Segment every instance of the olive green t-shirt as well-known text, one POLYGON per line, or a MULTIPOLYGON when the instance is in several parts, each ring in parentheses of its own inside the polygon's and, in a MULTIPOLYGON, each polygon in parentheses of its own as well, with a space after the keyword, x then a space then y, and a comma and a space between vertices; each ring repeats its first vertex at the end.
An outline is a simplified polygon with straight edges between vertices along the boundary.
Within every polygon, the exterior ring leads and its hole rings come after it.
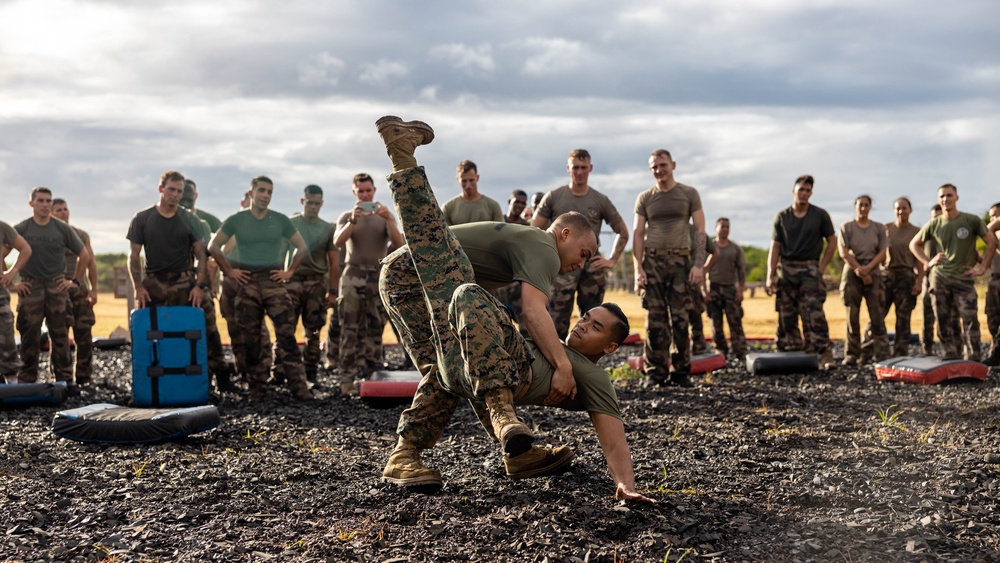
POLYGON ((911 224, 901 228, 894 223, 886 223, 886 233, 889 245, 888 248, 888 268, 900 268, 909 270, 913 270, 918 263, 916 258, 909 249, 909 242, 919 233, 919 228, 911 224))
POLYGON ((452 226, 481 221, 504 221, 504 214, 498 202, 484 195, 472 202, 466 201, 459 195, 447 201, 442 207, 445 219, 447 225, 452 226))
POLYGON ((85 247, 76 233, 69 225, 55 217, 51 217, 46 225, 38 225, 32 216, 13 227, 23 237, 32 249, 32 253, 22 271, 22 277, 38 279, 49 279, 64 275, 65 269, 65 253, 67 249, 77 254, 85 247))
POLYGON ((664 191, 654 186, 638 195, 634 210, 636 214, 646 219, 645 248, 672 249, 683 249, 692 248, 693 234, 689 237, 689 227, 692 234, 694 229, 690 224, 691 213, 703 209, 697 190, 678 182, 672 189, 664 191))
POLYGON ((622 220, 621 216, 609 198, 590 186, 584 195, 575 195, 567 185, 555 189, 544 195, 534 214, 552 221, 559 216, 569 211, 581 212, 590 222, 598 238, 599 245, 602 220, 610 226, 618 225, 622 220))
MULTIPOLYGON (((326 275, 329 271, 329 253, 336 248, 333 244, 333 236, 334 230, 331 224, 319 218, 314 222, 308 221, 300 212, 289 217, 292 224, 303 238, 309 252, 303 260, 296 273, 306 275, 326 275)), ((288 252, 288 259, 291 260, 291 252, 288 252)))
POLYGON ((719 251, 718 258, 709 274, 709 279, 712 284, 728 285, 743 284, 745 280, 746 263, 743 249, 731 239, 728 244, 724 246, 716 244, 719 251))
POLYGON ((285 241, 293 237, 297 231, 287 216, 269 209, 263 218, 257 219, 248 208, 228 217, 221 226, 221 231, 230 237, 235 236, 239 247, 239 262, 233 267, 255 271, 283 269, 282 251, 285 241))
POLYGON ((857 261, 863 265, 870 263, 881 250, 887 248, 888 242, 884 225, 874 221, 869 221, 868 227, 862 227, 855 219, 842 224, 838 235, 839 243, 848 249, 854 256, 857 261))
POLYGON ((222 225, 222 221, 212 214, 200 209, 196 209, 195 214, 198 218, 204 221, 213 235, 222 225))
MULTIPOLYGON (((569 346, 562 345, 572 365, 574 378, 577 386, 577 396, 573 399, 568 399, 554 406, 567 410, 596 412, 622 419, 621 411, 611 379, 606 371, 569 346)), ((552 378, 555 370, 545 358, 532 340, 528 339, 525 344, 534 358, 532 365, 532 379, 527 392, 518 400, 518 404, 543 405, 546 397, 550 391, 552 378)))
POLYGON ((937 243, 938 252, 943 252, 947 258, 944 262, 936 265, 932 270, 951 277, 962 278, 966 270, 975 265, 977 256, 976 247, 976 239, 986 234, 986 223, 979 217, 969 213, 960 212, 955 219, 950 220, 943 214, 929 221, 919 232, 920 240, 927 241, 933 240, 937 243))
POLYGON ((549 296, 553 279, 558 275, 561 266, 553 235, 538 228, 501 222, 483 222, 454 226, 452 230, 472 264, 476 275, 476 283, 487 289, 497 289, 515 281, 526 282, 549 296))

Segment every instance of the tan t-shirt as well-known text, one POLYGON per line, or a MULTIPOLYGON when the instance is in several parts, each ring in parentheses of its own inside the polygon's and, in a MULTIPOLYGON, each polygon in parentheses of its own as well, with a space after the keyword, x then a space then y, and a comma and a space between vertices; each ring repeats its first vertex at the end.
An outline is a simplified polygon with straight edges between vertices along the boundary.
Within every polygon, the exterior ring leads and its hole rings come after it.
POLYGON ((547 193, 542 199, 534 214, 552 221, 560 215, 570 211, 580 212, 587 217, 598 236, 599 245, 602 220, 610 226, 618 225, 622 220, 620 215, 609 198, 591 187, 582 195, 574 195, 569 186, 562 186, 547 193))
POLYGON ((888 240, 888 268, 901 268, 911 270, 917 265, 917 259, 912 253, 909 248, 909 243, 919 231, 919 228, 911 224, 904 227, 899 227, 894 223, 886 223, 886 232, 888 240))
MULTIPOLYGON (((361 214, 358 219, 351 236, 345 244, 345 265, 369 268, 379 267, 379 261, 387 255, 388 247, 390 240, 387 223, 382 217, 374 214, 361 214)), ((338 230, 348 224, 353 211, 347 211, 340 216, 337 223, 338 230)))
POLYGON ((445 218, 446 224, 450 226, 483 221, 504 221, 504 214, 498 202, 484 195, 472 202, 466 201, 459 195, 447 201, 442 207, 445 218))
POLYGON ((655 186, 639 194, 635 206, 635 213, 646 219, 645 248, 686 249, 691 248, 688 225, 692 213, 703 209, 697 189, 679 183, 669 190, 664 191, 655 186))
POLYGON ((730 240, 726 246, 716 243, 716 247, 718 251, 718 259, 709 273, 710 282, 714 284, 731 285, 739 284, 742 285, 745 281, 746 263, 744 251, 738 244, 730 240))
MULTIPOLYGON (((19 235, 12 226, 0 220, 0 251, 3 247, 7 247, 13 249, 13 245, 19 235)), ((6 264, 0 261, 0 273, 6 272, 6 264)))
MULTIPOLYGON (((65 275, 66 279, 74 279, 79 256, 67 249, 65 252, 66 268, 65 275)), ((78 235, 85 246, 89 244, 89 235, 83 230, 72 225, 69 225, 78 235)), ((90 290, 89 278, 86 276, 82 279, 78 280, 82 288, 88 291, 90 290)))
POLYGON ((840 243, 848 249, 862 265, 869 263, 875 256, 880 251, 888 246, 885 228, 881 223, 870 221, 868 226, 863 228, 854 220, 842 224, 838 236, 840 243))

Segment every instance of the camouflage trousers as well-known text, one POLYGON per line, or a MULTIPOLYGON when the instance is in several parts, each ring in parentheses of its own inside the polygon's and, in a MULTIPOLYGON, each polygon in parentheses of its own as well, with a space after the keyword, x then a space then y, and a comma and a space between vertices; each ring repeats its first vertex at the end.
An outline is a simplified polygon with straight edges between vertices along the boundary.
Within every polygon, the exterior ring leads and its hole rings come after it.
POLYGON ((692 307, 692 296, 694 292, 688 281, 691 264, 690 257, 677 255, 653 248, 646 248, 642 265, 648 279, 642 301, 643 307, 647 309, 646 322, 646 334, 643 357, 645 374, 654 381, 661 382, 668 378, 671 364, 678 375, 690 374, 691 350, 689 336, 689 313, 692 307), (670 356, 671 342, 677 351, 670 356))
MULTIPOLYGON (((231 278, 224 278, 221 284, 219 303, 220 312, 226 320, 236 372, 240 374, 247 374, 247 369, 245 359, 245 348, 240 332, 237 328, 236 311, 234 301, 239 288, 239 283, 231 278)), ((259 337, 261 354, 259 360, 268 372, 273 364, 271 340, 269 331, 266 325, 262 323, 259 337)))
POLYGON ((700 354, 706 352, 707 348, 707 342, 705 336, 703 315, 706 311, 706 304, 705 297, 700 287, 696 288, 692 287, 691 294, 691 298, 692 306, 689 312, 689 317, 690 335, 692 355, 700 354))
POLYGON ((339 356, 339 367, 341 375, 341 382, 349 382, 360 372, 369 367, 381 367, 383 362, 382 336, 387 318, 385 309, 379 297, 379 270, 355 266, 347 264, 341 275, 338 302, 338 312, 340 327, 339 356))
MULTIPOLYGON (((989 332, 992 337, 992 348, 994 352, 1000 345, 1000 274, 993 274, 989 283, 986 296, 986 302, 985 311, 987 319, 987 324, 989 332)), ((995 255, 993 259, 998 259, 995 255)))
MULTIPOLYGON (((911 333, 911 314, 916 305, 916 297, 913 293, 913 289, 916 283, 916 275, 912 269, 896 268, 890 268, 882 272, 881 281, 881 300, 883 319, 888 315, 890 307, 894 307, 896 312, 895 337, 891 353, 892 357, 908 356, 911 333)), ((874 356, 874 343, 872 339, 872 326, 870 320, 865 330, 864 339, 862 343, 862 357, 874 356)))
MULTIPOLYGON (((317 372, 320 355, 320 333, 326 321, 326 310, 327 294, 329 285, 326 277, 321 275, 300 276, 296 275, 285 284, 292 306, 295 325, 300 318, 304 329, 305 345, 302 353, 304 370, 308 377, 314 378, 317 372)), ((275 351, 275 359, 278 364, 284 364, 281 348, 277 347, 275 351)))
POLYGON ((339 367, 340 345, 340 336, 341 332, 340 327, 340 317, 336 307, 334 307, 329 314, 329 319, 327 325, 327 343, 326 358, 328 369, 335 369, 339 367))
POLYGON ((978 321, 978 297, 975 290, 974 282, 971 278, 961 279, 941 274, 937 269, 931 269, 931 285, 933 292, 933 306, 938 325, 938 335, 942 350, 941 357, 948 359, 955 359, 964 357, 976 361, 981 359, 980 333, 978 321))
POLYGON ((16 375, 21 365, 18 355, 14 331, 14 316, 10 304, 10 296, 7 289, 0 289, 0 377, 16 375))
POLYGON ((19 296, 16 325, 21 337, 20 357, 22 365, 18 375, 18 381, 22 383, 37 382, 41 341, 41 326, 44 320, 47 327, 50 343, 50 363, 55 380, 73 383, 73 368, 68 333, 69 327, 73 321, 68 294, 57 289, 64 278, 60 276, 52 279, 29 279, 22 277, 23 281, 30 282, 30 292, 19 296))
POLYGON ((780 349, 788 351, 798 351, 802 350, 819 355, 830 349, 829 329, 823 308, 826 298, 826 290, 817 261, 795 261, 781 260, 778 266, 776 302, 780 325, 784 331, 784 337, 779 344, 780 349), (798 325, 799 317, 803 323, 801 333, 798 325))
MULTIPOLYGON (((158 306, 190 306, 189 295, 196 283, 194 272, 175 272, 173 273, 149 274, 143 278, 142 285, 150 295, 150 304, 158 306)), ((209 369, 213 374, 221 374, 226 373, 227 369, 215 312, 214 301, 210 293, 204 293, 201 305, 206 321, 206 339, 209 369)))
POLYGON ((575 294, 578 309, 582 313, 600 305, 603 301, 606 285, 606 272, 604 268, 596 268, 592 260, 587 262, 583 269, 558 276, 553 280, 549 305, 549 311, 560 340, 564 342, 568 335, 573 309, 575 294))
POLYGON ((271 280, 269 271, 251 274, 251 280, 240 286, 234 298, 237 337, 243 340, 248 383, 251 390, 262 389, 268 385, 269 373, 268 366, 262 361, 261 338, 264 314, 270 317, 274 327, 276 345, 282 349, 282 366, 287 386, 293 393, 308 387, 302 365, 302 356, 295 338, 296 317, 285 285, 271 280))
POLYGON ((728 322, 733 353, 737 357, 745 357, 747 350, 746 339, 742 324, 743 310, 741 301, 737 300, 739 289, 735 284, 721 284, 711 283, 708 305, 708 312, 713 324, 713 340, 717 349, 728 356, 729 348, 724 331, 723 314, 728 322))
POLYGON ((96 321, 93 306, 88 300, 88 291, 82 287, 70 288, 68 293, 71 304, 71 311, 73 318, 72 330, 76 348, 75 377, 77 384, 83 384, 92 381, 93 346, 92 328, 96 321))
POLYGON ((499 388, 516 388, 530 371, 530 358, 523 339, 502 304, 481 287, 472 283, 475 278, 472 266, 457 240, 448 228, 422 167, 396 172, 388 177, 396 209, 408 244, 385 258, 379 281, 379 291, 389 316, 398 331, 403 345, 423 376, 410 407, 401 414, 396 433, 420 449, 430 448, 436 443, 457 407, 459 397, 481 404, 487 392, 499 388))
POLYGON ((933 295, 931 289, 929 276, 925 276, 921 295, 922 315, 923 319, 921 337, 921 343, 922 353, 926 355, 933 355, 933 350, 935 327, 935 316, 933 306, 933 295))
POLYGON ((840 283, 841 299, 847 310, 845 360, 852 359, 857 362, 862 354, 862 334, 860 324, 860 314, 862 299, 866 303, 869 315, 873 345, 873 357, 877 361, 887 358, 889 354, 888 338, 884 320, 885 315, 883 307, 882 274, 876 269, 870 273, 873 280, 871 284, 865 284, 862 278, 859 278, 849 266, 845 265, 840 283))

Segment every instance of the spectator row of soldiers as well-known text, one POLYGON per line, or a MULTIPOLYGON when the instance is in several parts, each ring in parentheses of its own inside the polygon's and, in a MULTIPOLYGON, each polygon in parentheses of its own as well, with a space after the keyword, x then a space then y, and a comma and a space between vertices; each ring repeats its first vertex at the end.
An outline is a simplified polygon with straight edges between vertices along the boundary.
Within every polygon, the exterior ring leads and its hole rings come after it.
MULTIPOLYGON (((241 210, 223 221, 197 207, 197 184, 172 170, 160 177, 158 204, 137 213, 128 228, 129 264, 138 306, 188 304, 205 309, 210 368, 220 390, 234 390, 215 320, 215 270, 224 274, 218 293, 220 311, 227 321, 237 372, 246 376, 252 401, 262 398, 271 377, 271 339, 262 321, 266 313, 275 325, 274 372, 298 399, 309 399, 320 361, 320 334, 330 310, 327 363, 339 368, 341 393, 355 393, 355 379, 382 366, 381 336, 388 317, 378 294, 380 262, 404 241, 396 220, 385 205, 375 201, 376 185, 369 174, 357 174, 352 182, 357 204, 331 225, 319 217, 324 191, 312 184, 303 191, 302 212, 289 217, 268 208, 275 184, 263 175, 252 180, 241 210), (294 334, 299 318, 305 330, 305 347, 301 353, 294 334)), ((822 275, 836 250, 845 261, 840 294, 848 313, 844 366, 891 355, 884 318, 890 306, 896 308, 895 356, 908 354, 910 315, 921 292, 924 297, 923 353, 933 354, 933 324, 936 317, 943 358, 982 359, 974 278, 991 271, 987 300, 988 327, 994 344, 986 363, 1000 365, 1000 261, 995 261, 1000 203, 990 208, 991 223, 957 209, 958 189, 949 183, 941 186, 931 220, 921 229, 908 222, 913 207, 906 197, 894 201, 895 221, 884 225, 868 219, 872 198, 860 195, 855 202, 856 217, 835 231, 829 213, 809 202, 815 182, 806 174, 793 183, 793 205, 775 215, 765 289, 776 296, 778 349, 814 352, 825 370, 835 365, 823 305, 827 294, 822 275), (871 319, 863 341, 858 316, 864 299, 871 319), (986 254, 976 254, 976 239, 986 242, 986 254)), ((689 385, 691 355, 707 350, 701 318, 707 307, 717 349, 741 359, 746 353, 741 304, 746 284, 746 263, 741 247, 729 239, 730 221, 723 216, 715 222, 715 241, 705 236, 705 217, 698 191, 673 179, 677 164, 668 151, 660 149, 648 158, 655 184, 636 198, 632 233, 635 286, 647 311, 643 369, 650 380, 661 385, 689 385), (731 347, 725 336, 724 318, 728 323, 731 347)), ((45 320, 52 345, 52 370, 57 381, 75 382, 67 329, 73 328, 77 348, 75 384, 91 382, 91 336, 97 292, 96 264, 87 233, 69 224, 69 206, 42 186, 31 191, 32 217, 13 227, 0 223, 4 253, 18 249, 17 263, 0 278, 0 370, 25 382, 37 381, 41 323, 45 320), (8 288, 19 293, 17 324, 22 340, 20 362, 14 348, 8 288)), ((587 184, 593 167, 589 152, 578 148, 567 157, 568 185, 537 195, 529 208, 525 191, 512 191, 507 210, 478 190, 479 173, 474 162, 463 160, 456 170, 461 193, 441 205, 445 220, 462 241, 465 225, 485 221, 516 223, 548 230, 559 216, 579 212, 597 234, 605 222, 616 234, 610 254, 594 253, 581 268, 558 274, 543 291, 527 277, 490 289, 513 313, 522 330, 542 346, 567 339, 574 302, 582 314, 603 303, 607 273, 622 257, 631 232, 610 199, 587 184), (539 337, 543 326, 554 326, 554 333, 539 337)))

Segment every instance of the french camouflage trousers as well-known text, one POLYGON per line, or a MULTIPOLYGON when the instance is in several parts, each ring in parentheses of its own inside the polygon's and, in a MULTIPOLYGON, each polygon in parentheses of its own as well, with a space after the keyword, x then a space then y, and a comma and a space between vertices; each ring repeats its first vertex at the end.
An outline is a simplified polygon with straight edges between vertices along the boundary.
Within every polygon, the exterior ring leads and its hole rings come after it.
MULTIPOLYGON (((237 326, 234 301, 239 288, 239 283, 231 278, 223 278, 221 285, 219 304, 220 312, 227 322, 227 331, 230 337, 230 345, 236 372, 242 374, 246 374, 245 349, 242 338, 237 326)), ((266 324, 261 323, 261 332, 259 336, 261 355, 259 360, 268 372, 273 364, 270 333, 266 324)))
POLYGON ((59 291, 58 287, 64 278, 60 276, 52 279, 21 279, 30 283, 29 293, 19 296, 16 325, 21 337, 20 357, 22 365, 18 374, 18 381, 22 383, 32 383, 38 381, 41 340, 41 327, 43 320, 47 327, 50 344, 50 364, 55 380, 73 383, 73 368, 68 333, 69 328, 73 321, 68 293, 59 291))
MULTIPOLYGON (((909 343, 911 335, 911 315, 916 305, 917 296, 913 294, 913 289, 916 283, 916 275, 912 269, 898 268, 890 268, 882 272, 881 281, 881 299, 883 318, 888 315, 890 307, 895 308, 895 338, 892 347, 891 355, 897 357, 909 355, 909 343)), ((864 340, 862 344, 862 357, 873 356, 874 343, 871 339, 871 321, 865 329, 864 340)))
POLYGON ((978 321, 978 299, 972 279, 958 279, 951 276, 942 275, 935 269, 931 269, 931 284, 933 292, 933 306, 938 325, 938 335, 942 350, 941 357, 948 359, 964 358, 976 361, 981 361, 980 331, 978 321))
POLYGON ((776 307, 778 311, 780 325, 785 334, 779 343, 780 349, 788 351, 805 351, 819 355, 830 349, 829 329, 823 308, 826 298, 826 289, 817 261, 780 261, 778 266, 777 279, 776 307), (802 329, 800 333, 798 322, 801 317, 802 329))
POLYGON ((851 268, 845 265, 840 284, 841 299, 847 311, 845 358, 859 359, 862 354, 862 334, 860 324, 860 314, 862 299, 865 302, 869 315, 873 345, 873 357, 877 361, 887 358, 889 354, 888 337, 884 321, 882 275, 877 269, 871 272, 872 284, 867 284, 853 272, 851 268))
POLYGON ((0 289, 0 377, 9 376, 15 376, 19 371, 21 364, 18 355, 14 331, 14 315, 10 305, 10 296, 7 289, 0 289))
POLYGON ((992 337, 992 346, 995 351, 1000 345, 1000 275, 994 274, 989 283, 986 296, 986 306, 985 310, 989 332, 992 337))
POLYGON ((931 289, 929 276, 924 278, 924 281, 921 295, 922 317, 921 343, 922 353, 926 355, 933 355, 933 348, 935 329, 935 316, 933 306, 933 294, 931 289))
POLYGON ((308 388, 302 365, 302 356, 295 338, 296 319, 291 300, 284 284, 270 280, 268 271, 251 274, 251 280, 239 286, 234 301, 237 333, 243 341, 248 383, 251 389, 266 388, 270 374, 267 366, 262 360, 261 335, 265 313, 270 318, 274 327, 276 346, 281 349, 283 371, 288 388, 293 392, 308 388))
MULTIPOLYGON (((286 289, 292 304, 292 311, 295 316, 294 323, 301 319, 304 331, 305 345, 302 353, 304 370, 307 375, 315 375, 317 371, 320 357, 320 333, 326 321, 326 312, 327 294, 329 285, 326 277, 319 275, 311 276, 295 276, 285 284, 286 289)), ((275 353, 276 362, 282 365, 283 359, 281 348, 276 348, 275 353)))
MULTIPOLYGON (((161 306, 190 306, 189 294, 196 284, 195 275, 191 272, 178 272, 162 274, 150 274, 143 278, 142 285, 150 295, 150 305, 161 306)), ((218 329, 214 301, 210 293, 204 292, 201 307, 204 313, 206 324, 206 339, 209 369, 214 374, 226 373, 227 367, 222 347, 220 334, 218 329)))
POLYGON ((603 302, 606 285, 606 269, 594 267, 594 260, 587 262, 584 268, 554 278, 550 294, 549 311, 560 340, 564 342, 568 335, 571 317, 573 313, 574 297, 581 315, 593 308, 599 306, 603 302))
POLYGON ((408 244, 385 258, 379 281, 379 291, 389 316, 396 327, 403 345, 423 376, 411 405, 400 417, 397 433, 420 449, 433 447, 453 414, 461 397, 480 403, 492 389, 515 388, 523 381, 522 375, 530 372, 530 358, 524 341, 503 305, 483 288, 471 282, 475 279, 472 266, 457 240, 448 228, 422 168, 417 166, 388 176, 395 206, 408 244))
POLYGON ((356 373, 369 367, 381 366, 383 361, 382 336, 387 318, 385 309, 379 296, 379 269, 375 269, 346 265, 341 275, 337 310, 340 324, 339 357, 339 366, 342 382, 351 381, 356 373))
POLYGON ((734 284, 723 284, 711 283, 709 299, 707 306, 709 315, 713 324, 713 340, 717 350, 728 356, 729 348, 724 331, 723 315, 728 323, 733 352, 736 357, 744 357, 747 352, 747 343, 742 323, 743 313, 742 303, 739 299, 739 288, 734 284))
POLYGON ((75 371, 75 378, 77 383, 85 383, 92 380, 93 348, 92 328, 96 321, 93 306, 88 300, 88 291, 82 287, 75 287, 68 291, 73 319, 72 328, 76 348, 75 371))
POLYGON ((692 354, 699 354, 704 353, 707 349, 707 344, 705 336, 703 315, 706 311, 706 303, 704 295, 700 287, 696 288, 692 286, 691 297, 692 307, 689 313, 689 317, 690 335, 692 354))
POLYGON ((327 327, 327 343, 326 356, 327 366, 331 369, 335 369, 339 367, 340 344, 340 316, 335 306, 330 312, 327 327))
POLYGON ((689 257, 664 252, 654 248, 646 248, 642 263, 647 279, 646 286, 641 303, 646 310, 646 334, 643 357, 645 374, 655 381, 662 382, 668 378, 671 366, 676 374, 689 374, 691 355, 689 335, 689 313, 692 307, 692 296, 695 290, 688 281, 691 264, 689 257), (671 342, 677 350, 670 356, 671 342))

